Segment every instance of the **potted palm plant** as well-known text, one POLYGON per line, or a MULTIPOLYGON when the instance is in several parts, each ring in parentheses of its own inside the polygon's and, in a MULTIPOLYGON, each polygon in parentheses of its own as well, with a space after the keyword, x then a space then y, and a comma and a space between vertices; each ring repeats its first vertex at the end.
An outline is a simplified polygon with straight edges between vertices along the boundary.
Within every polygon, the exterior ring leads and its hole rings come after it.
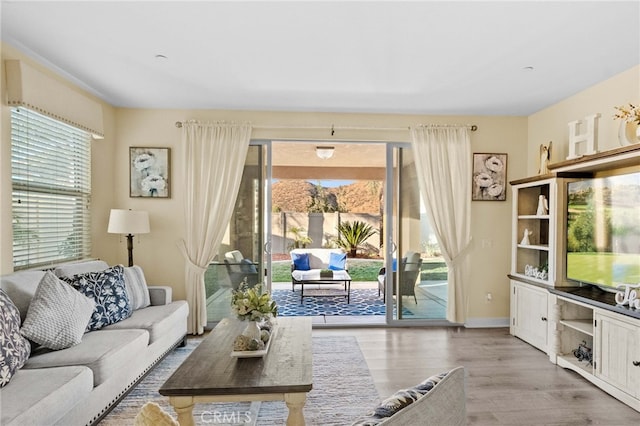
POLYGON ((338 234, 338 238, 337 245, 348 252, 350 257, 355 258, 358 248, 365 243, 367 239, 378 232, 375 228, 365 222, 356 220, 353 223, 349 221, 342 222, 337 226, 338 234))

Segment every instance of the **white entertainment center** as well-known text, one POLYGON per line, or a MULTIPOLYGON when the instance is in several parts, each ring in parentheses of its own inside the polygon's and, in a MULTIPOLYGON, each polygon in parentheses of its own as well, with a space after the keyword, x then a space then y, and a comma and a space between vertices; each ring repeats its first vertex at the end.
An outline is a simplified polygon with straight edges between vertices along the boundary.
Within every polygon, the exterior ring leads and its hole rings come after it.
POLYGON ((510 333, 545 352, 553 363, 576 372, 597 386, 636 410, 640 412, 640 310, 616 304, 615 294, 589 285, 582 286, 566 279, 566 186, 568 182, 604 173, 620 173, 640 171, 640 145, 636 144, 613 150, 549 165, 550 174, 512 181, 513 199, 512 238, 512 257, 510 277, 511 310, 510 333), (591 351, 591 360, 578 358, 574 353, 582 345, 591 351), (539 208, 542 196, 547 202, 548 210, 539 208))

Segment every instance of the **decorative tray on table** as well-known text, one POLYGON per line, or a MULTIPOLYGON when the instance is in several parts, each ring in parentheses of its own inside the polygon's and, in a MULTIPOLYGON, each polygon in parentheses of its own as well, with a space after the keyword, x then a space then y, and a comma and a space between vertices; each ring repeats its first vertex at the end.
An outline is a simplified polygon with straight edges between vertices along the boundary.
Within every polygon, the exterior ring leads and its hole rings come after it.
POLYGON ((270 346, 275 336, 277 329, 278 328, 274 326, 271 331, 269 340, 265 343, 265 347, 263 349, 250 351, 231 351, 231 357, 240 358, 251 358, 264 357, 268 352, 270 346))

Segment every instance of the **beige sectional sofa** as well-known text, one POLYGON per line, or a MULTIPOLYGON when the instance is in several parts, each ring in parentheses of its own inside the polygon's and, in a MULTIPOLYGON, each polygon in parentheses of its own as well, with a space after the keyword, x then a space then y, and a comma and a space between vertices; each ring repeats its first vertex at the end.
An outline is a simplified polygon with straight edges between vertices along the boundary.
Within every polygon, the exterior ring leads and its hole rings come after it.
MULTIPOLYGON (((138 296, 146 299, 147 306, 132 310, 127 318, 94 331, 81 333, 81 342, 60 350, 35 348, 22 368, 18 369, 8 383, 0 389, 0 422, 3 426, 14 425, 86 425, 96 423, 159 361, 176 346, 184 342, 187 330, 188 304, 184 301, 172 301, 171 287, 147 287, 145 282, 141 287, 139 282, 137 291, 143 290, 138 296)), ((24 321, 37 289, 46 272, 29 270, 1 277, 1 288, 17 308, 24 326, 24 321)), ((71 277, 75 275, 108 268, 105 262, 93 261, 69 265, 55 271, 56 275, 71 277)), ((127 293, 134 292, 127 284, 127 293)))

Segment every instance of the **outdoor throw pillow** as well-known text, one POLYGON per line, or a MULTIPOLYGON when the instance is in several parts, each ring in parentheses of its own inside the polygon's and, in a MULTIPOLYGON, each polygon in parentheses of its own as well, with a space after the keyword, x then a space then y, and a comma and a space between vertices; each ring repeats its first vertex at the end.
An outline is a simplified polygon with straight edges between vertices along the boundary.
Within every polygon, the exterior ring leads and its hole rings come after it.
POLYGON ((254 274, 258 272, 255 266, 251 260, 245 258, 240 261, 240 264, 241 272, 244 273, 254 274))
POLYGON ((49 270, 40 282, 31 302, 21 331, 22 335, 34 342, 47 348, 55 350, 64 349, 78 344, 81 340, 95 307, 95 302, 77 291, 67 283, 63 282, 49 270))
POLYGON ((142 268, 136 265, 129 267, 118 265, 123 267, 124 271, 124 282, 127 294, 132 311, 150 306, 150 296, 146 281, 142 268))
POLYGON ((345 269, 346 261, 346 253, 332 253, 334 252, 330 253, 330 258, 329 262, 328 269, 333 270, 343 270, 345 269))
POLYGON ((131 305, 126 290, 124 282, 124 269, 122 265, 117 265, 102 271, 88 273, 62 279, 68 282, 77 290, 83 294, 93 299, 96 303, 95 309, 87 327, 87 331, 98 330, 105 326, 118 322, 127 318, 132 314, 131 305))
POLYGON ((309 254, 307 253, 291 253, 291 256, 294 266, 295 269, 304 271, 306 270, 310 270, 309 259, 309 254))
POLYGON ((31 349, 30 342, 20 334, 20 315, 18 310, 6 293, 0 288, 0 388, 6 386, 10 381, 16 371, 22 367, 30 355, 31 349))

